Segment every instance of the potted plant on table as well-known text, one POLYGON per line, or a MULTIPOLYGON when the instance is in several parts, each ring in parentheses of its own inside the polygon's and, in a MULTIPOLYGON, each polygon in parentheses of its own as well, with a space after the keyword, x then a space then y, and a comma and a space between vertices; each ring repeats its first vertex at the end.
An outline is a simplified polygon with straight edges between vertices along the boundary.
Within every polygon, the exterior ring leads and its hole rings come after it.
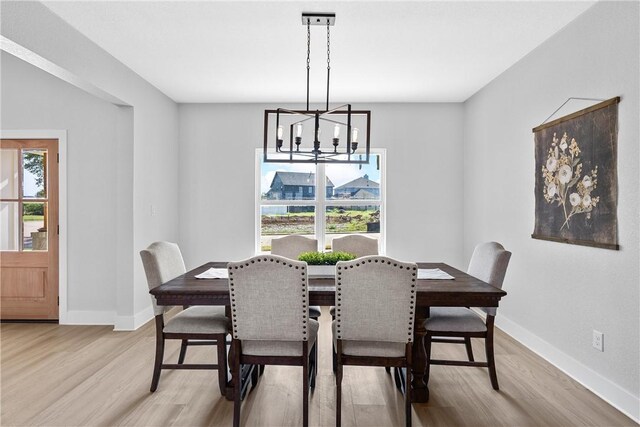
POLYGON ((335 276, 335 265, 340 261, 347 261, 355 259, 357 255, 345 252, 317 252, 305 252, 299 255, 298 260, 307 262, 309 275, 320 276, 335 276))

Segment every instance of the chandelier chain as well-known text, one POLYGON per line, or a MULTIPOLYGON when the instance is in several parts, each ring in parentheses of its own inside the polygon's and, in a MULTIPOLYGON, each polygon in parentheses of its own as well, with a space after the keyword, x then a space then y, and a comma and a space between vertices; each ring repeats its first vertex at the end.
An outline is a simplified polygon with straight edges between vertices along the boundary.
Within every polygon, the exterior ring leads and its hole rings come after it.
POLYGON ((307 83, 306 87, 307 91, 306 105, 306 109, 309 110, 309 100, 310 68, 310 21, 311 20, 307 19, 307 63, 306 67, 307 71, 307 83))
POLYGON ((327 86, 326 105, 326 109, 328 112, 329 108, 329 97, 330 75, 330 26, 330 22, 331 21, 327 20, 327 86))
POLYGON ((330 69, 330 28, 329 21, 327 21, 327 68, 330 69))

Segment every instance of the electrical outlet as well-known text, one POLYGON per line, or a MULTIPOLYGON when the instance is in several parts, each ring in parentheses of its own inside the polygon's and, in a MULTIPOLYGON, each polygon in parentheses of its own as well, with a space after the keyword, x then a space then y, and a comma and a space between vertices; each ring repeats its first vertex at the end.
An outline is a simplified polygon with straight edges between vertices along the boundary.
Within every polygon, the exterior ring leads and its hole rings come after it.
POLYGON ((150 206, 150 216, 152 216, 152 217, 156 215, 156 209, 154 205, 152 203, 150 206))
POLYGON ((602 352, 604 351, 604 335, 603 333, 593 329, 592 345, 594 348, 602 352))

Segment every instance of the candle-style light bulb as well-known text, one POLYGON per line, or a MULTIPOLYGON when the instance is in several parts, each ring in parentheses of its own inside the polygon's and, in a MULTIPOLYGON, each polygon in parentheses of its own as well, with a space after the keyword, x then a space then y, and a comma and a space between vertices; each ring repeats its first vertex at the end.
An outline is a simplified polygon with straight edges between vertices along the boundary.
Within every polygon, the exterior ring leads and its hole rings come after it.
POLYGON ((351 145, 351 150, 354 154, 357 149, 358 145, 358 135, 359 131, 358 128, 353 128, 352 132, 351 145))
POLYGON ((337 153, 337 148, 339 144, 339 141, 340 127, 337 123, 334 128, 334 130, 333 135, 334 135, 333 139, 334 153, 337 153))
POLYGON ((282 140, 283 138, 283 134, 284 130, 282 125, 279 125, 277 131, 277 138, 278 140, 282 140))
POLYGON ((299 151, 299 148, 301 144, 302 138, 301 138, 303 130, 303 124, 301 123, 297 123, 296 126, 296 138, 295 136, 296 151, 299 151))

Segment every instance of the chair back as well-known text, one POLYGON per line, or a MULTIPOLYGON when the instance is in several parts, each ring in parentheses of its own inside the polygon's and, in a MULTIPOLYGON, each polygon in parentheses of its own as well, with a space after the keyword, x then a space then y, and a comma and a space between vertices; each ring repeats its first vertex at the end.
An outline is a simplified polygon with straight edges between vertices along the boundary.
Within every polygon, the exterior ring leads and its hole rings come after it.
POLYGON ((298 235, 290 235, 272 240, 271 247, 271 254, 285 257, 290 259, 297 260, 299 255, 304 252, 312 252, 318 250, 318 240, 298 235))
POLYGON ((368 256, 354 260, 337 263, 336 276, 336 334, 338 339, 362 341, 377 341, 401 343, 411 342, 413 337, 416 295, 417 264, 397 261, 391 258, 380 256, 368 256))
POLYGON ((284 257, 271 255, 259 255, 243 261, 229 263, 228 268, 233 330, 233 338, 243 340, 302 341, 308 341, 308 289, 307 266, 305 262, 295 261, 284 257))
MULTIPOLYGON (((505 250, 501 244, 494 242, 485 242, 477 245, 473 253, 468 269, 468 274, 480 279, 497 288, 502 288, 504 279, 511 255, 511 252, 505 250)), ((490 315, 495 316, 497 312, 497 307, 480 307, 481 310, 490 315)))
POLYGON ((374 238, 371 238, 359 235, 349 235, 333 239, 332 244, 332 250, 335 252, 339 251, 353 254, 357 257, 369 256, 374 255, 378 255, 379 251, 378 246, 378 240, 374 238))
MULTIPOLYGON (((153 243, 147 248, 140 252, 148 284, 150 290, 186 272, 186 268, 184 262, 181 252, 177 244, 163 241, 153 243)), ((155 296, 151 295, 152 304, 155 316, 162 314, 170 307, 162 306, 158 306, 155 296)))

